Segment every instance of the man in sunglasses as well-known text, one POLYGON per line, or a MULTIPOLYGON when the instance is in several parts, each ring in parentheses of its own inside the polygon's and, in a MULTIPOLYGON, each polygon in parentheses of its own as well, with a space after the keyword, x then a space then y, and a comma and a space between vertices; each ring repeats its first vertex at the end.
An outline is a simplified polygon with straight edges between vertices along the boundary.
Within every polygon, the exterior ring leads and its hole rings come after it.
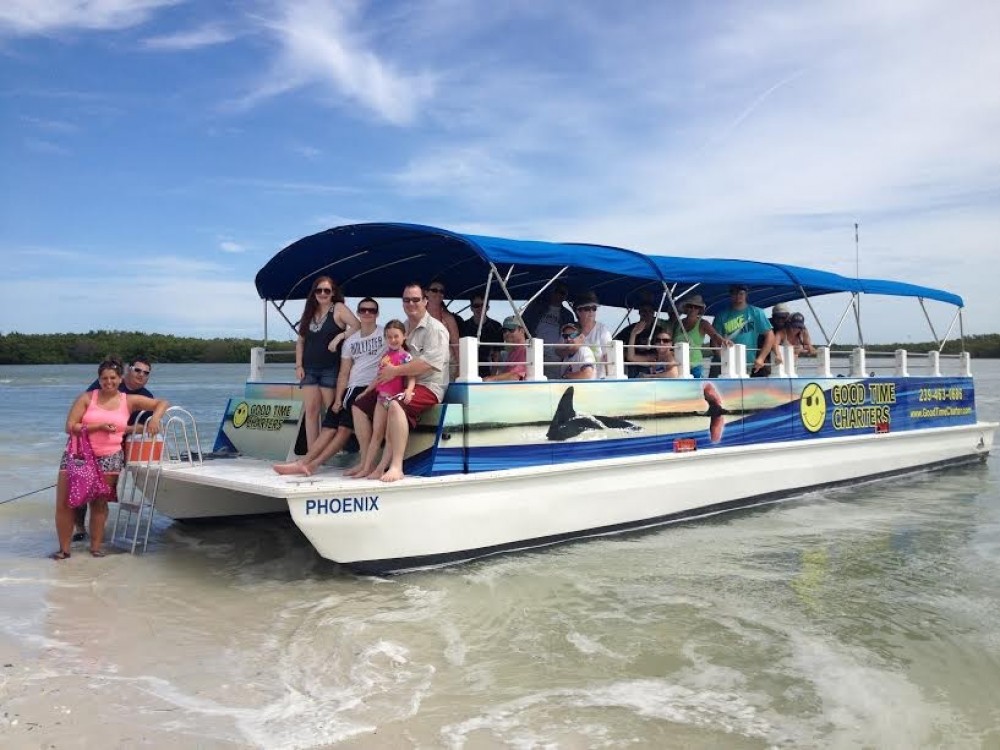
MULTIPOLYGON (((151 364, 145 356, 138 356, 133 358, 130 365, 126 368, 119 386, 119 391, 128 395, 140 395, 150 398, 155 398, 152 392, 146 387, 151 375, 151 364)), ((75 523, 76 527, 72 538, 73 542, 87 539, 86 524, 87 504, 75 509, 75 523)), ((142 426, 151 416, 152 412, 132 412, 128 420, 129 432, 141 432, 142 426)), ((87 392, 101 389, 99 380, 95 380, 86 388, 87 392)))
POLYGON ((556 348, 562 359, 561 379, 594 379, 596 375, 596 359, 590 346, 586 345, 580 326, 575 323, 563 325, 561 332, 562 344, 556 348))
POLYGON ((397 377, 415 376, 416 384, 412 399, 408 402, 392 399, 383 406, 378 400, 378 392, 374 388, 357 398, 353 406, 353 418, 360 449, 358 464, 345 472, 343 476, 376 479, 386 482, 394 482, 403 478, 403 460, 410 430, 415 426, 420 415, 429 408, 441 402, 449 382, 450 349, 448 328, 429 313, 427 292, 421 284, 415 282, 405 285, 402 296, 403 310, 406 316, 406 345, 413 359, 405 364, 384 366, 378 373, 375 382, 387 382, 397 377), (373 455, 369 455, 368 447, 372 437, 372 419, 376 408, 387 408, 386 435, 383 459, 376 468, 373 455))

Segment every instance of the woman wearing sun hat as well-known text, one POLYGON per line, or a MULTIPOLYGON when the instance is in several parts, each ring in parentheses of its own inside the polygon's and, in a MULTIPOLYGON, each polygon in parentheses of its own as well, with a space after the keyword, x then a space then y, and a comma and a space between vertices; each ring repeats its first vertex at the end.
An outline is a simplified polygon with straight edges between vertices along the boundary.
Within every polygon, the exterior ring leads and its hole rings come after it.
POLYGON ((776 337, 778 337, 779 332, 783 331, 787 325, 790 313, 789 308, 785 305, 780 303, 773 306, 770 321, 776 337))
POLYGON ((700 294, 694 294, 681 301, 681 309, 684 314, 683 318, 675 324, 672 331, 674 344, 685 342, 690 345, 690 355, 691 375, 696 378, 702 378, 706 376, 703 360, 702 345, 707 335, 712 345, 718 347, 724 346, 725 342, 712 325, 702 317, 706 307, 704 300, 700 294))

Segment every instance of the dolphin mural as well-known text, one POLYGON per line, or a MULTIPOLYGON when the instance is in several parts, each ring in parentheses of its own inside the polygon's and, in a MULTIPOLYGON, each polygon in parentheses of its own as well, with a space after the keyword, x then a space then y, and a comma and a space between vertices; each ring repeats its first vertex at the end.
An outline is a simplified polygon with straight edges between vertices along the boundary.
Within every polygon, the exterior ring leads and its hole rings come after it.
POLYGON ((641 427, 627 420, 616 417, 583 414, 576 411, 573 404, 574 392, 574 386, 569 386, 562 395, 546 435, 549 440, 556 441, 564 441, 578 436, 584 432, 590 430, 616 429, 631 431, 642 431, 641 427))

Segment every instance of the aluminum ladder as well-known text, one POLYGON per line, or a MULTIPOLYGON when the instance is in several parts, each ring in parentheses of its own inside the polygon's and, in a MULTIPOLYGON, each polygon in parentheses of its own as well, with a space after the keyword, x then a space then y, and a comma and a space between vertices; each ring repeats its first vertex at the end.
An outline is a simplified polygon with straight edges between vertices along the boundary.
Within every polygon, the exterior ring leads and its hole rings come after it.
POLYGON ((126 443, 126 464, 118 484, 118 509, 111 535, 111 543, 117 542, 121 521, 121 541, 130 546, 130 554, 136 554, 141 536, 142 542, 140 553, 145 552, 153 521, 157 493, 164 462, 175 464, 201 465, 203 458, 196 421, 191 413, 180 407, 174 406, 167 409, 161 422, 161 436, 153 435, 147 429, 147 422, 142 423, 142 432, 134 433, 126 443), (129 532, 135 518, 131 538, 129 532), (192 433, 195 448, 192 452, 192 433))

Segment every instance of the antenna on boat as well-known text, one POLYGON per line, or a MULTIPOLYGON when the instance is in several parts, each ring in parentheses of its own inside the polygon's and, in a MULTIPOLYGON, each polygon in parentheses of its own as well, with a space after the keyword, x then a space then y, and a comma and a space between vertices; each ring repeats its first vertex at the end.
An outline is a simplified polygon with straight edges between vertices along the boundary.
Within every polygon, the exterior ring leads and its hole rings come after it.
MULTIPOLYGON (((859 222, 854 222, 856 279, 860 289, 860 266, 859 231, 859 222)), ((864 347, 861 322, 861 296, 859 291, 855 296, 855 311, 858 334, 859 345, 864 347)))

